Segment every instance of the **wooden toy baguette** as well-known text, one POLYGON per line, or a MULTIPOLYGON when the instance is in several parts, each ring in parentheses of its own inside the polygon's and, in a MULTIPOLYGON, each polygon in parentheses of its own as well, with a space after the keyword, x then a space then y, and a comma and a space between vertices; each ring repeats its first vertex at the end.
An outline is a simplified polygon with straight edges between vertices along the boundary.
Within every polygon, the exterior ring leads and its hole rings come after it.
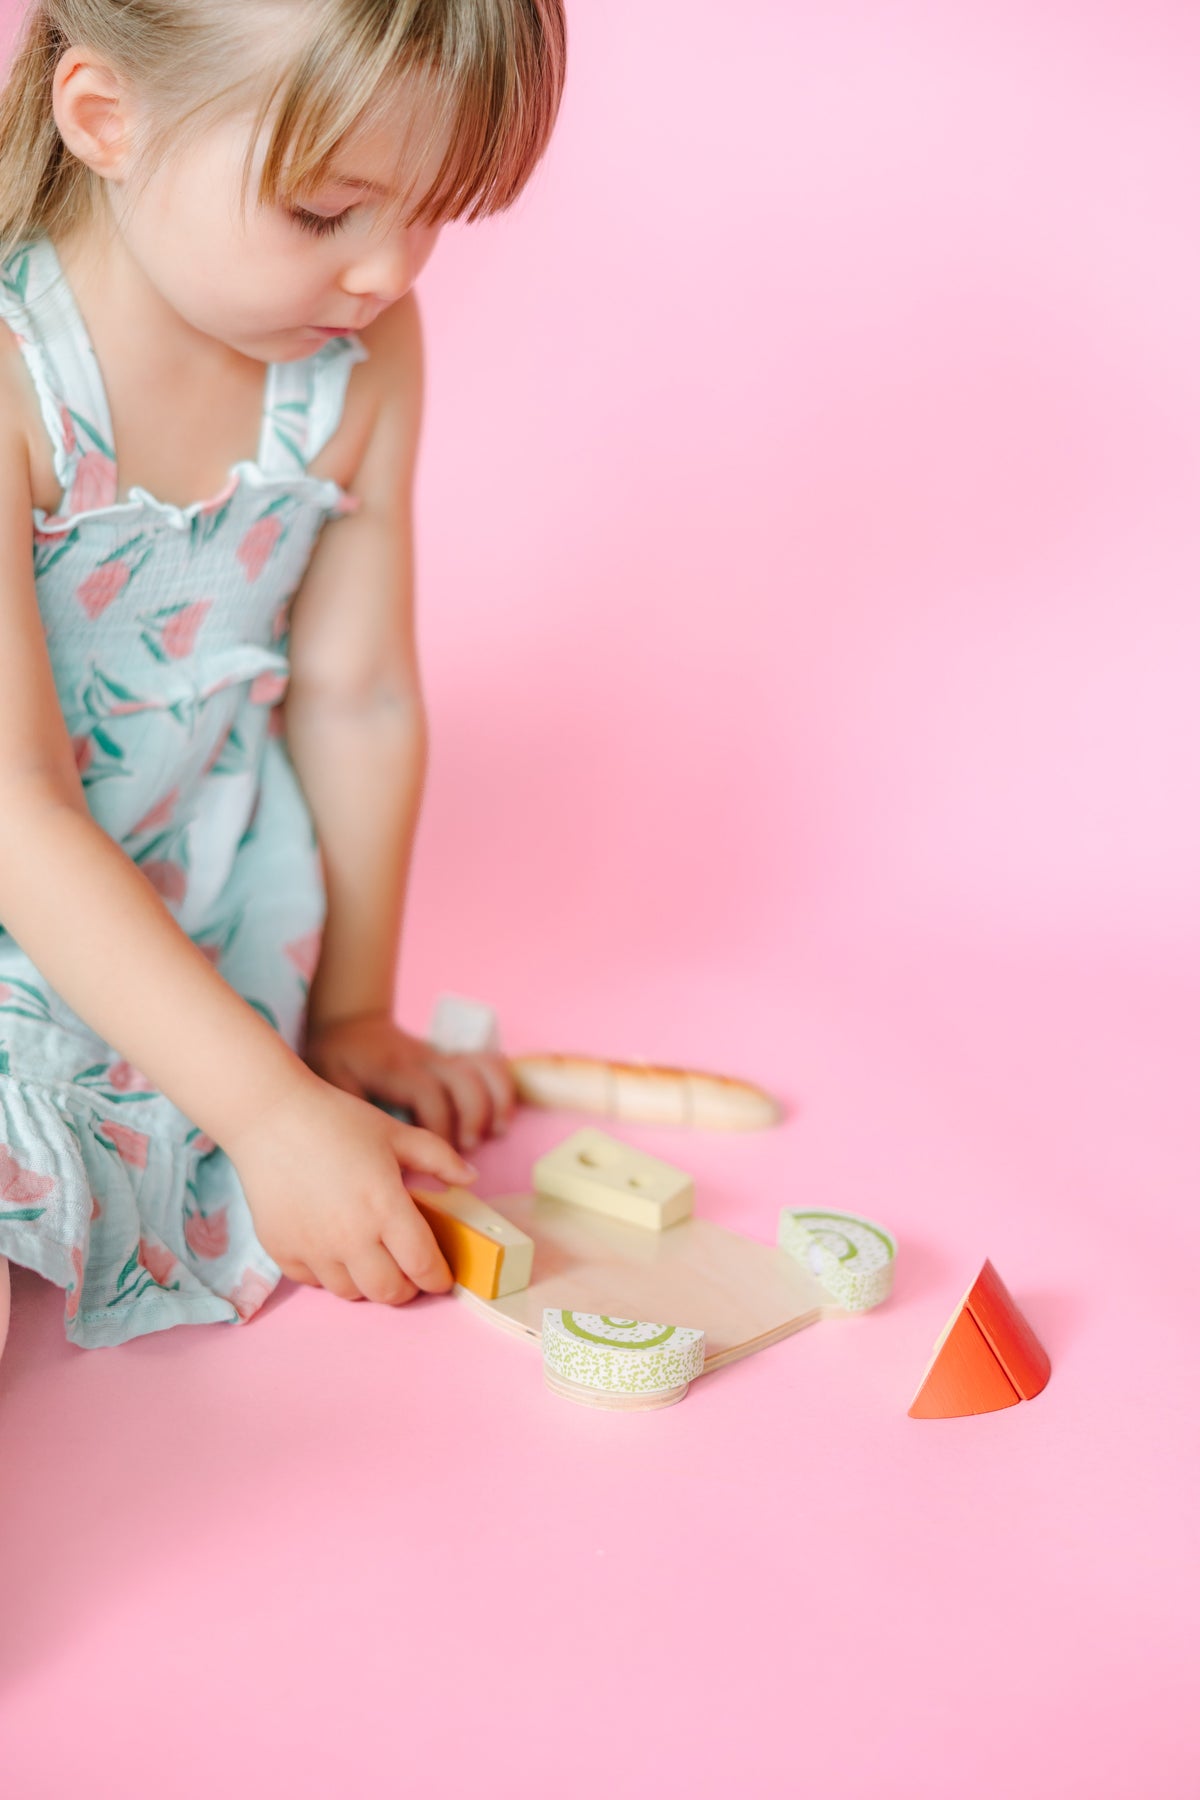
POLYGON ((747 1082, 713 1073, 639 1063, 609 1061, 568 1054, 541 1053, 512 1057, 510 1063, 521 1099, 530 1105, 580 1110, 625 1120, 677 1124, 717 1130, 751 1130, 771 1126, 782 1117, 782 1107, 771 1095, 747 1082))

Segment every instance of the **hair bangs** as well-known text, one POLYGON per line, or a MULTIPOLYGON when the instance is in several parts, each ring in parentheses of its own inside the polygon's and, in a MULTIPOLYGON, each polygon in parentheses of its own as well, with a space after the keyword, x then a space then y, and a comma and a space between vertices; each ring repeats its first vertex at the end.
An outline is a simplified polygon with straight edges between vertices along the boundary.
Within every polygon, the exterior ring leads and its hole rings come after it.
POLYGON ((408 224, 437 225, 464 218, 469 221, 507 209, 522 191, 548 143, 560 105, 565 69, 565 31, 553 28, 562 16, 553 5, 542 14, 512 0, 492 0, 462 8, 417 0, 413 6, 387 6, 383 33, 361 28, 332 43, 323 32, 264 98, 251 142, 275 112, 259 184, 260 203, 301 200, 328 181, 351 133, 360 128, 398 128, 394 197, 384 206, 387 215, 408 224))

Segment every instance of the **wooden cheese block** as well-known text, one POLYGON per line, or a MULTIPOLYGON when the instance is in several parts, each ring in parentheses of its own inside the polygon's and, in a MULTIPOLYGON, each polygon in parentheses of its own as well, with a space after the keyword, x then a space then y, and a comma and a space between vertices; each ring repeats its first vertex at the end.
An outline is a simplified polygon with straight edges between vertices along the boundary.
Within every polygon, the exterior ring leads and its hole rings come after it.
POLYGON ((595 1129, 585 1127, 536 1161, 532 1172, 536 1193, 655 1231, 677 1224, 694 1210, 694 1184, 689 1174, 595 1129))
POLYGON ((458 1285, 488 1301, 515 1294, 528 1286, 532 1271, 534 1245, 532 1239, 501 1214, 468 1190, 451 1187, 442 1192, 410 1189, 413 1200, 430 1227, 458 1285))

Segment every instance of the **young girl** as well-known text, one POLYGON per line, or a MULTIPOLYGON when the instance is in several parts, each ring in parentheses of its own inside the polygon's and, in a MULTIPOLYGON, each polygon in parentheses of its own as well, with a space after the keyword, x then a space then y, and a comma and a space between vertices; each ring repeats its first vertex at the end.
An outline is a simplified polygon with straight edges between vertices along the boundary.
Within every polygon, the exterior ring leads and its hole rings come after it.
POLYGON ((392 1022, 396 948, 427 748, 412 621, 411 490, 421 402, 421 338, 412 287, 445 221, 510 206, 546 147, 562 93, 566 35, 559 0, 33 0, 0 102, 0 672, 0 1310, 7 1310, 7 1257, 66 1289, 66 1336, 81 1346, 107 1345, 180 1323, 249 1320, 284 1274, 348 1298, 394 1303, 450 1286, 449 1272, 403 1184, 405 1168, 464 1183, 475 1171, 457 1154, 505 1125, 515 1095, 500 1056, 443 1057, 392 1022), (401 1125, 370 1100, 409 1106, 421 1125, 401 1125))

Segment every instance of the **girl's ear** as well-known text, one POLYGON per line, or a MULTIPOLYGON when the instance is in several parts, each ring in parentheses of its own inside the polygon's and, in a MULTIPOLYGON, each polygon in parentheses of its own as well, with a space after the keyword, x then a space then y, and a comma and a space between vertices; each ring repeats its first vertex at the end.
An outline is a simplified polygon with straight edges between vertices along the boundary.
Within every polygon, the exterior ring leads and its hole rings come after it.
POLYGON ((122 179, 131 167, 133 114, 132 97, 122 79, 87 47, 72 46, 62 53, 55 70, 52 87, 54 118, 67 150, 105 179, 122 179))

